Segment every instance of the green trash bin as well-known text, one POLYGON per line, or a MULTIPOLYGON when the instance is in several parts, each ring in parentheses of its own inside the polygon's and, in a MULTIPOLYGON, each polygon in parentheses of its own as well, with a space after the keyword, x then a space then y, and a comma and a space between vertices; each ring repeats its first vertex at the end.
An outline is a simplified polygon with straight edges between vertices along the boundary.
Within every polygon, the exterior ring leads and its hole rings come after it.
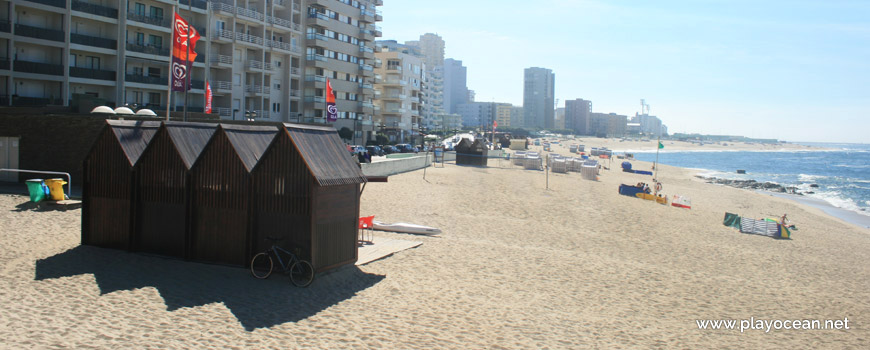
POLYGON ((45 199, 46 195, 46 187, 43 179, 27 179, 26 183, 30 195, 31 201, 37 203, 45 199))

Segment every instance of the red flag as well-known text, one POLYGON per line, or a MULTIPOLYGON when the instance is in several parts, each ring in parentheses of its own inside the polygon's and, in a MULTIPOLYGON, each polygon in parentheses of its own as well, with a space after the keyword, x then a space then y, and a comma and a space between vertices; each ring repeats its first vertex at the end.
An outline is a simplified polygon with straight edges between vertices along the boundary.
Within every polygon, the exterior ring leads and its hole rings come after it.
POLYGON ((197 42, 201 37, 199 33, 184 20, 181 16, 176 13, 175 15, 174 28, 173 56, 174 56, 182 60, 194 61, 197 55, 194 50, 197 42), (188 58, 188 38, 189 36, 190 48, 190 57, 188 58))
POLYGON ((493 126, 493 128, 497 128, 497 121, 494 121, 493 126))
POLYGON ((333 122, 337 120, 337 108, 335 102, 335 95, 333 90, 331 86, 331 83, 329 79, 327 79, 326 99, 327 117, 327 122, 333 122))
POLYGON ((212 109, 212 90, 211 90, 209 82, 206 82, 205 107, 205 113, 207 114, 211 113, 212 109))

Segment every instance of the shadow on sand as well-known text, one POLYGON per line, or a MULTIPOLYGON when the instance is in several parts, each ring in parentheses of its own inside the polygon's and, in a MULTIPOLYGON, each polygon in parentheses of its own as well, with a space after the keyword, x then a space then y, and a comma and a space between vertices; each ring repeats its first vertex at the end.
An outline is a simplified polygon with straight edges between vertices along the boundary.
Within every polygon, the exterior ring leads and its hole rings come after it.
POLYGON ((252 277, 247 269, 189 262, 88 246, 79 246, 65 252, 37 261, 35 277, 36 281, 85 274, 93 274, 102 294, 151 286, 159 291, 169 311, 214 303, 223 303, 234 315, 247 331, 303 320, 329 307, 349 298, 381 281, 385 276, 364 273, 355 266, 347 266, 323 275, 319 275, 308 288, 299 288, 292 285, 286 275, 275 273, 267 280, 259 280, 252 277))

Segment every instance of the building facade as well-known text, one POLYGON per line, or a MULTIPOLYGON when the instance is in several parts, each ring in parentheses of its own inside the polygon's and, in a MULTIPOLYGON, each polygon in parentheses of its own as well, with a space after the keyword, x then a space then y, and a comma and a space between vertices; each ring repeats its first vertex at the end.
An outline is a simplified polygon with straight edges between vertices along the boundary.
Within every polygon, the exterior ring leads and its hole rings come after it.
POLYGON ((511 106, 511 128, 524 128, 524 110, 522 106, 511 106))
POLYGON ((591 113, 590 118, 590 131, 589 135, 600 137, 624 137, 627 130, 628 117, 626 116, 613 113, 606 114, 602 113, 591 113))
POLYGON ((444 74, 444 83, 443 102, 446 113, 456 113, 456 105, 463 104, 469 102, 469 92, 467 86, 467 68, 463 66, 461 60, 457 60, 450 58, 444 59, 444 66, 443 70, 444 74))
POLYGON ((553 129, 554 125, 554 104, 555 74, 549 69, 534 67, 524 69, 524 97, 523 101, 524 115, 524 127, 528 128, 547 129, 553 129))
POLYGON ((580 135, 590 135, 590 124, 591 102, 583 99, 577 99, 573 100, 565 100, 565 128, 574 131, 575 134, 580 135))
POLYGON ((380 67, 374 69, 376 74, 382 77, 381 81, 375 84, 376 93, 378 97, 375 101, 378 112, 375 117, 375 124, 392 142, 418 142, 413 137, 419 134, 422 120, 423 82, 425 74, 423 61, 415 55, 399 51, 382 51, 375 54, 382 63, 380 67))
POLYGON ((335 126, 356 125, 358 138, 363 136, 361 123, 372 130, 373 64, 374 39, 382 34, 376 23, 383 19, 376 9, 383 0, 287 0, 253 1, 235 0, 189 1, 149 0, 122 1, 41 0, 37 1, 0 1, 0 47, 4 47, 8 58, 0 63, 0 105, 25 106, 59 105, 76 107, 87 112, 94 105, 149 107, 160 114, 168 108, 180 111, 186 104, 188 111, 203 112, 205 83, 209 81, 213 94, 213 112, 223 119, 276 121, 325 122, 325 80, 329 77, 335 89, 341 119, 335 126), (168 100, 169 65, 172 42, 172 16, 175 3, 178 13, 202 35, 195 48, 196 58, 192 65, 191 84, 186 103, 182 93, 173 93, 171 105, 168 100))

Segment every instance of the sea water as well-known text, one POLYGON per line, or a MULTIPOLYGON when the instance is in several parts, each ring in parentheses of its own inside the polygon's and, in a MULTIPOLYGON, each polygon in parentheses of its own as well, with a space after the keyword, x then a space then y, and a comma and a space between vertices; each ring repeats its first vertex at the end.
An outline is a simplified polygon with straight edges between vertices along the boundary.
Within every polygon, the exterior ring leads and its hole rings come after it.
MULTIPOLYGON (((659 163, 667 165, 704 170, 698 175, 728 179, 755 180, 761 182, 772 182, 788 187, 794 186, 807 197, 820 199, 836 207, 870 216, 870 144, 860 144, 800 143, 810 146, 829 149, 830 150, 768 151, 705 151, 695 150, 689 151, 667 150, 668 141, 663 141, 665 148, 659 152, 659 163), (736 170, 745 170, 747 174, 737 174, 736 170)), ((655 151, 636 152, 633 154, 637 160, 654 162, 656 158, 655 151)), ((659 176, 666 179, 666 173, 659 176)))

